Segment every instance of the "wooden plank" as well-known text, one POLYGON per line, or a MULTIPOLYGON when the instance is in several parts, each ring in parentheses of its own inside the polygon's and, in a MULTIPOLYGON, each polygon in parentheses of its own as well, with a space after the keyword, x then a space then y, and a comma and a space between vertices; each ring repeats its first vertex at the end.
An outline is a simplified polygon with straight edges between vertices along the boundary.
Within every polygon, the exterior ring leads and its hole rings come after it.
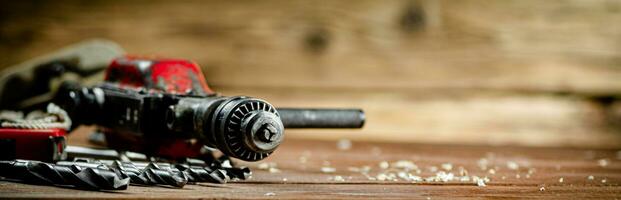
POLYGON ((278 87, 282 85, 304 87, 384 88, 419 89, 479 89, 582 93, 590 95, 617 95, 621 89, 620 47, 621 31, 617 22, 621 20, 621 3, 617 1, 544 1, 528 0, 493 2, 477 0, 457 1, 323 1, 319 2, 291 1, 229 2, 212 1, 154 2, 135 1, 110 3, 106 1, 47 3, 12 2, 3 7, 4 19, 0 28, 4 45, 0 45, 0 65, 8 65, 86 38, 103 37, 117 41, 133 54, 155 54, 196 60, 205 67, 210 82, 216 86, 239 87, 278 87))
POLYGON ((477 146, 380 143, 354 142, 349 150, 339 150, 335 142, 288 139, 278 151, 263 162, 274 162, 281 171, 277 173, 271 173, 256 168, 261 163, 241 163, 252 167, 254 172, 252 180, 221 185, 206 184, 190 185, 182 189, 132 186, 128 191, 110 192, 84 191, 45 186, 36 186, 0 181, 0 198, 29 198, 142 199, 155 198, 178 199, 291 199, 333 199, 338 198, 359 199, 364 198, 381 199, 410 198, 414 199, 459 198, 519 198, 574 199, 597 198, 613 199, 621 196, 621 159, 619 149, 526 148, 506 146, 500 147, 477 146), (483 188, 468 181, 433 182, 387 181, 370 180, 358 172, 348 171, 350 167, 370 166, 371 170, 368 174, 374 177, 381 173, 396 173, 402 170, 394 169, 395 165, 386 170, 379 167, 379 163, 386 161, 390 163, 403 160, 414 162, 421 171, 420 175, 411 170, 414 175, 423 177, 434 176, 433 167, 457 175, 461 166, 468 171, 469 176, 489 177, 490 181, 483 188), (320 171, 327 163, 337 171, 333 173, 325 173, 320 171), (486 160, 487 170, 481 170, 481 160, 486 160), (452 164, 452 170, 445 170, 442 164, 452 164), (337 181, 332 178, 337 175, 343 177, 346 181, 337 181), (494 174, 490 173, 489 169, 495 169, 494 174), (587 178, 593 175, 593 181, 587 178), (271 192, 274 196, 266 196, 271 192))

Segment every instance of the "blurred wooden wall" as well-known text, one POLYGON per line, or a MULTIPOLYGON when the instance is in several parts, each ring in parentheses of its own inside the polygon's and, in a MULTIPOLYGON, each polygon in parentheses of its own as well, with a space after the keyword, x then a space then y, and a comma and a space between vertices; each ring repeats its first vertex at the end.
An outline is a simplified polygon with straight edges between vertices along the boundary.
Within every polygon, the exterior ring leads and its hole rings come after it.
POLYGON ((621 147, 621 104, 617 100, 621 94, 621 1, 589 0, 546 1, 530 0, 495 1, 472 0, 452 1, 359 1, 283 1, 67 1, 3 2, 0 8, 0 66, 7 66, 81 40, 97 37, 115 40, 132 54, 152 54, 191 59, 201 64, 212 87, 226 95, 241 94, 263 98, 278 106, 363 107, 367 113, 367 125, 362 131, 312 130, 289 131, 287 137, 342 138, 399 141, 506 145, 621 147))

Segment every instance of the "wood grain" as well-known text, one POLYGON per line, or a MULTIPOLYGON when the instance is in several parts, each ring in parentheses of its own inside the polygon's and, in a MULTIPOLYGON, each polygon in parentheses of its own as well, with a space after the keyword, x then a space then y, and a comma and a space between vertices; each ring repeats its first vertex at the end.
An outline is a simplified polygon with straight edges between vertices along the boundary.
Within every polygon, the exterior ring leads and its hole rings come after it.
POLYGON ((263 161, 276 163, 281 172, 271 173, 256 168, 261 163, 240 163, 249 166, 255 171, 250 181, 234 182, 221 185, 206 184, 190 185, 182 189, 131 186, 127 191, 113 192, 97 192, 76 190, 46 186, 36 186, 0 181, 0 197, 9 199, 18 198, 28 198, 141 199, 155 198, 178 199, 337 199, 416 199, 459 198, 463 199, 484 198, 532 198, 555 199, 585 199, 596 198, 613 199, 621 196, 621 162, 618 149, 535 148, 513 147, 509 146, 499 147, 456 145, 438 145, 354 142, 350 150, 339 150, 334 142, 288 139, 274 155, 263 161), (413 161, 422 171, 419 176, 425 177, 435 175, 429 170, 434 166, 443 171, 442 164, 449 163, 453 165, 452 173, 458 174, 458 168, 462 167, 468 170, 470 176, 490 177, 486 187, 480 187, 471 182, 452 181, 447 183, 439 182, 432 183, 403 181, 371 181, 359 173, 348 171, 349 167, 371 166, 370 176, 375 176, 383 171, 378 165, 382 161, 394 162, 401 160, 413 161), (480 159, 487 159, 489 168, 496 168, 495 175, 480 169, 480 159), (320 169, 328 163, 337 170, 333 173, 323 173, 320 169), (515 162, 519 168, 511 170, 506 163, 515 162), (330 178, 338 175, 344 177, 345 181, 335 181, 330 178), (604 167, 598 162, 602 159, 606 159, 607 163, 604 167), (265 195, 274 192, 274 197, 265 195), (594 180, 589 180, 587 176, 593 176, 594 180))
POLYGON ((213 1, 153 2, 136 1, 111 3, 104 1, 49 3, 10 3, 3 10, 5 16, 0 30, 4 38, 2 65, 16 62, 70 43, 93 37, 103 37, 117 41, 133 54, 155 54, 196 60, 208 69, 207 74, 211 83, 217 86, 253 87, 257 86, 276 87, 283 85, 305 87, 404 88, 461 88, 598 93, 617 93, 621 88, 620 50, 621 30, 615 23, 621 19, 621 3, 614 1, 518 1, 492 2, 469 0, 465 1, 322 1, 315 3, 300 1, 228 2, 213 1))
POLYGON ((322 134, 295 130, 293 136, 332 139, 345 137, 360 140, 374 140, 499 145, 621 147, 621 113, 616 110, 621 92, 621 25, 621 2, 612 0, 580 1, 547 1, 525 0, 494 2, 475 0, 456 1, 353 1, 345 0, 312 2, 271 0, 258 2, 248 1, 129 1, 125 2, 93 1, 32 2, 28 1, 10 2, 0 7, 0 67, 19 62, 81 40, 98 37, 114 40, 132 54, 153 54, 195 60, 204 67, 208 81, 215 90, 228 95, 237 94, 261 97, 280 106, 361 107, 367 111, 369 119, 363 133, 327 131, 322 134))

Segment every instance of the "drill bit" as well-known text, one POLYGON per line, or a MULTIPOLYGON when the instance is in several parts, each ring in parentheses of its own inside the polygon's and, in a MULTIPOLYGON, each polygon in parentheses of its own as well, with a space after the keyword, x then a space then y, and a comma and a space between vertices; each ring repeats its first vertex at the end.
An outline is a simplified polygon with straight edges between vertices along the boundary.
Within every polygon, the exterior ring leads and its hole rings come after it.
POLYGON ((152 162, 148 163, 140 162, 136 162, 135 165, 139 168, 155 167, 173 172, 174 173, 180 173, 186 176, 189 182, 202 182, 221 183, 225 183, 229 179, 223 170, 213 170, 207 167, 192 167, 185 165, 178 164, 174 165, 167 163, 154 163, 152 162))
POLYGON ((140 185, 167 185, 182 188, 188 182, 188 178, 182 173, 160 168, 160 167, 154 164, 150 164, 143 167, 138 167, 130 162, 112 161, 108 161, 104 164, 103 162, 99 161, 89 160, 85 161, 70 162, 64 161, 56 163, 64 166, 70 166, 72 165, 91 168, 107 169, 113 171, 118 175, 122 177, 129 177, 130 183, 140 185))
POLYGON ((10 179, 22 181, 27 183, 48 185, 67 186, 72 186, 79 189, 96 190, 123 190, 127 189, 129 182, 129 178, 120 178, 115 172, 108 170, 95 168, 83 167, 75 165, 61 166, 37 161, 21 160, 16 160, 12 161, 0 161, 0 176, 10 179))
POLYGON ((175 169, 180 171, 187 175, 193 182, 200 182, 221 183, 225 183, 227 179, 226 175, 223 171, 219 170, 213 170, 208 167, 192 167, 188 165, 181 164, 177 164, 173 166, 175 169))

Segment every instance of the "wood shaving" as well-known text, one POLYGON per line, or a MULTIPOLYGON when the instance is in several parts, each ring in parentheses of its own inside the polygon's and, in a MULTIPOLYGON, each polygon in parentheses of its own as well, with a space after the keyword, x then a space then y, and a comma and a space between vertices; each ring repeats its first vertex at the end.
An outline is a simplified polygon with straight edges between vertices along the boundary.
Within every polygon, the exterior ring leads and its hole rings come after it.
POLYGON ((443 163, 442 165, 441 163, 441 168, 445 170, 446 171, 451 171, 453 167, 454 166, 450 163, 443 163))
POLYGON ((459 175, 462 176, 468 176, 468 172, 464 167, 460 166, 458 170, 459 171, 459 175))
POLYGON ((273 173, 279 173, 282 171, 276 168, 272 168, 274 167, 270 168, 269 167, 268 172, 273 173))
POLYGON ((432 167, 429 167, 429 171, 431 172, 435 172, 434 173, 438 171, 438 167, 434 166, 430 166, 432 167))
POLYGON ((397 175, 394 173, 388 173, 387 175, 388 179, 386 180, 393 181, 397 181, 398 179, 397 180, 397 175))
POLYGON ((278 173, 281 171, 277 168, 277 164, 273 162, 263 162, 265 163, 261 163, 256 167, 261 170, 265 170, 271 173, 278 173))
POLYGON ((487 170, 489 162, 488 161, 486 158, 482 158, 478 160, 477 163, 478 167, 482 170, 487 170))
POLYGON ((398 177, 405 180, 409 180, 409 178, 408 173, 401 171, 402 172, 398 172, 397 175, 398 177))
POLYGON ((609 162, 608 159, 599 159, 598 161, 598 165, 602 167, 604 167, 608 166, 609 162))
POLYGON ((558 183, 563 183, 564 182, 564 178, 562 177, 561 178, 560 177, 558 181, 560 182, 558 183))
POLYGON ((321 168, 321 172, 326 173, 332 173, 336 172, 336 169, 332 167, 325 166, 321 168))
POLYGON ((388 176, 387 175, 383 173, 379 173, 376 177, 376 179, 380 181, 384 181, 388 179, 388 176))
POLYGON ((337 142, 337 148, 340 150, 348 150, 352 148, 352 142, 350 140, 346 139, 342 139, 337 142))
POLYGON ((273 163, 266 162, 258 164, 258 169, 266 170, 270 167, 272 166, 276 166, 276 163, 273 163))
POLYGON ((586 178, 589 180, 594 180, 594 176, 592 175, 591 175, 586 178))
POLYGON ((387 161, 383 161, 379 163, 379 167, 382 169, 388 169, 390 166, 388 162, 387 161))
MULTIPOLYGON (((347 170, 351 172, 358 172, 369 180, 372 181, 408 181, 414 183, 418 182, 439 183, 456 182, 469 183, 473 183, 478 186, 482 187, 486 187, 490 180, 487 176, 483 177, 473 176, 475 175, 470 176, 468 172, 463 166, 459 166, 455 174, 451 170, 455 169, 452 163, 442 163, 440 167, 434 166, 427 167, 427 169, 435 174, 432 176, 423 177, 414 174, 421 174, 422 170, 413 162, 409 160, 399 160, 394 162, 382 161, 378 163, 379 171, 376 175, 370 175, 371 167, 369 166, 355 167, 348 167, 347 170)), ((500 167, 496 166, 490 169, 488 160, 485 157, 477 162, 480 168, 487 168, 484 172, 486 174, 497 174, 500 167)), ((328 173, 336 172, 330 166, 324 166, 321 172, 328 173)), ((341 176, 333 176, 328 178, 329 180, 340 181, 345 181, 346 179, 341 176)), ((516 169, 517 163, 508 162, 508 166, 511 168, 516 169)), ((528 173, 534 173, 534 169, 530 169, 528 173)), ((516 174, 516 178, 520 178, 520 174, 516 174)), ((503 175, 502 180, 507 179, 503 175)))
POLYGON ((342 176, 336 175, 338 176, 330 177, 330 179, 335 181, 344 182, 345 180, 342 176))
POLYGON ((516 162, 512 161, 507 161, 506 166, 507 164, 507 168, 513 170, 517 170, 519 169, 519 165, 516 162))
POLYGON ((454 178, 454 174, 452 173, 447 173, 443 171, 441 171, 437 173, 436 176, 441 182, 448 182, 453 180, 454 178))
POLYGON ((413 175, 413 174, 405 172, 406 171, 401 171, 397 173, 397 177, 398 177, 406 181, 414 181, 412 182, 422 181, 423 179, 421 177, 413 175))
POLYGON ((264 196, 275 196, 276 194, 272 192, 267 192, 269 193, 265 193, 264 196))
POLYGON ((413 170, 418 169, 418 166, 411 161, 404 160, 400 160, 393 163, 392 164, 395 168, 407 170, 413 170))
POLYGON ((476 182, 477 186, 482 187, 486 187, 486 185, 483 179, 477 179, 476 182))
POLYGON ((362 166, 360 169, 361 172, 364 173, 369 173, 367 172, 371 171, 372 168, 369 166, 362 166))
POLYGON ((532 174, 536 172, 536 169, 534 168, 529 168, 528 170, 528 174, 532 174))

